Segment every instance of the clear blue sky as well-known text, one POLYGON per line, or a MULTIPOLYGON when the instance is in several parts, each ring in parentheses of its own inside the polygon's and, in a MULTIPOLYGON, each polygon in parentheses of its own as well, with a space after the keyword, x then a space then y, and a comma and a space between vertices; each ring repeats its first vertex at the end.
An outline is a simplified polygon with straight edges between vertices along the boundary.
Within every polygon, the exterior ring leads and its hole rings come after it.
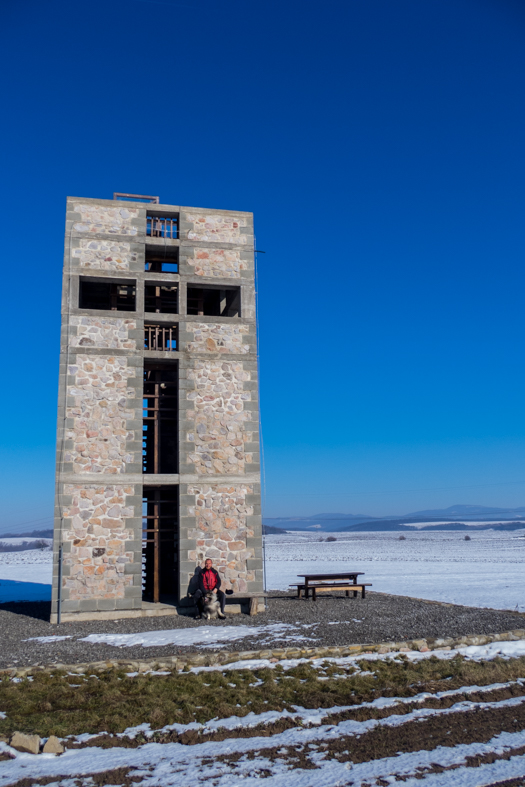
POLYGON ((337 511, 381 515, 466 502, 505 507, 525 505, 524 334, 525 170, 525 7, 521 0, 278 0, 180 0, 48 0, 3 0, 1 42, 3 85, 2 163, 3 285, 5 418, 2 428, 2 526, 49 519, 52 510, 62 254, 66 195, 111 198, 113 191, 159 194, 163 202, 255 211, 260 271, 261 393, 267 487, 264 513, 269 516, 337 511), (35 482, 29 488, 20 477, 30 467, 35 482))

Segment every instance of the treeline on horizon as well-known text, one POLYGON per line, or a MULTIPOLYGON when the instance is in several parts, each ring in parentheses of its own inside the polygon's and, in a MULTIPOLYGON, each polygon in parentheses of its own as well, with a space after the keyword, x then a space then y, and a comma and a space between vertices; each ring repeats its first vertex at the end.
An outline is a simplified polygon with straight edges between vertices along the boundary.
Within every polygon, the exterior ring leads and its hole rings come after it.
POLYGON ((29 532, 20 532, 22 533, 9 532, 0 534, 0 539, 11 538, 32 538, 34 539, 53 538, 53 529, 45 529, 43 530, 36 530, 29 532))
POLYGON ((50 546, 48 542, 42 539, 31 541, 24 541, 18 544, 10 544, 0 540, 0 553, 18 552, 23 551, 39 549, 46 549, 50 546))
POLYGON ((525 529, 525 521, 490 522, 480 525, 470 525, 460 522, 455 522, 426 525, 420 528, 390 520, 365 522, 345 527, 334 527, 328 528, 308 526, 294 527, 293 523, 283 524, 279 527, 273 525, 263 524, 263 534, 282 534, 288 531, 317 533, 326 532, 407 532, 460 531, 478 532, 487 530, 510 531, 525 529))

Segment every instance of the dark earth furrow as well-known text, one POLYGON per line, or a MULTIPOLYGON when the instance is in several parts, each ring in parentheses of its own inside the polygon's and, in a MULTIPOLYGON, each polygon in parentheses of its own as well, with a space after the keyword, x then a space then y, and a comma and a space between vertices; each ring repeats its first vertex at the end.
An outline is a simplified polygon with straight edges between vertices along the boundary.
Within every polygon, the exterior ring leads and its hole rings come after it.
MULTIPOLYGON (((340 762, 351 762, 356 764, 395 756, 400 753, 416 752, 422 750, 431 751, 440 746, 453 747, 459 744, 486 743, 502 732, 516 733, 525 729, 525 701, 517 706, 484 709, 480 708, 417 720, 407 722, 398 726, 390 726, 382 725, 360 735, 341 735, 336 738, 323 741, 318 746, 327 758, 335 758, 340 762)), ((278 759, 293 762, 298 753, 304 751, 304 747, 289 747, 288 756, 282 753, 283 746, 257 749, 257 757, 264 757, 273 761, 278 759)), ((222 762, 233 764, 246 755, 250 759, 255 759, 255 753, 223 755, 219 758, 222 762)))
MULTIPOLYGON (((73 749, 94 747, 109 748, 115 747, 124 748, 137 748, 146 742, 165 743, 175 742, 184 745, 195 745, 210 741, 214 742, 237 738, 268 737, 298 726, 298 720, 290 718, 283 718, 269 724, 260 724, 249 727, 241 727, 232 729, 220 728, 212 732, 197 730, 188 730, 182 733, 160 731, 148 736, 139 735, 134 738, 120 737, 113 735, 101 735, 84 742, 67 742, 68 748, 73 749)), ((456 703, 464 700, 472 702, 498 702, 515 697, 525 696, 525 687, 519 684, 513 686, 482 692, 457 694, 443 698, 428 698, 422 702, 410 703, 400 703, 390 707, 380 708, 365 707, 326 715, 323 720, 323 725, 335 725, 345 720, 366 721, 372 719, 383 719, 395 715, 407 715, 415 710, 426 708, 437 710, 450 708, 456 703)))

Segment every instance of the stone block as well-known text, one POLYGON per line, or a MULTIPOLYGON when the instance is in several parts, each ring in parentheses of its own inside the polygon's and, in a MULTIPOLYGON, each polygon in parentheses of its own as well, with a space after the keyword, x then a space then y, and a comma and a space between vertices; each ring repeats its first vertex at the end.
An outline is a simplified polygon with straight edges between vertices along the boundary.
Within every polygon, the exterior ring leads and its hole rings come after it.
POLYGON ((103 611, 107 611, 114 610, 116 606, 116 599, 98 599, 97 606, 98 610, 103 611))
POLYGON ((115 609, 118 610, 122 610, 131 609, 132 605, 130 599, 126 598, 122 598, 124 599, 116 599, 115 602, 115 609))
POLYGON ((142 565, 139 563, 128 563, 124 565, 124 572, 126 575, 135 574, 141 574, 142 570, 142 565))
POLYGON ((64 590, 62 590, 62 601, 61 606, 62 612, 74 612, 78 611, 80 603, 78 600, 74 599, 75 600, 69 599, 64 599, 64 590))
POLYGON ((45 743, 42 750, 44 754, 45 753, 62 754, 64 751, 64 747, 56 736, 52 735, 48 739, 45 743))
POLYGON ((138 599, 136 598, 142 599, 142 590, 140 586, 135 586, 131 585, 124 588, 124 597, 127 599, 138 599))
MULTIPOLYGON (((92 611, 96 611, 98 608, 97 599, 93 598, 87 598, 80 600, 77 604, 77 609, 83 612, 92 611)), ((67 611, 73 611, 72 609, 67 611)))
POLYGON ((10 739, 9 745, 16 750, 33 754, 38 754, 40 749, 40 739, 38 735, 31 735, 19 732, 14 732, 10 739))

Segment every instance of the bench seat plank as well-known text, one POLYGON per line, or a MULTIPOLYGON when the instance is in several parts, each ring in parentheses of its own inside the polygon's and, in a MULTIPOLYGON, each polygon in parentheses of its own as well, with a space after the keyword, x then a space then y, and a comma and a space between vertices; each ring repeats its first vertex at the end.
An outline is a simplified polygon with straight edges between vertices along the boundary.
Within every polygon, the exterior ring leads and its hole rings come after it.
POLYGON ((315 602, 317 592, 344 591, 348 598, 351 591, 356 598, 359 591, 363 599, 365 598, 366 588, 373 585, 370 583, 360 583, 358 584, 341 582, 337 583, 317 582, 308 584, 294 583, 289 586, 297 588, 297 597, 301 599, 303 591, 307 594, 311 589, 312 593, 312 598, 315 602))

